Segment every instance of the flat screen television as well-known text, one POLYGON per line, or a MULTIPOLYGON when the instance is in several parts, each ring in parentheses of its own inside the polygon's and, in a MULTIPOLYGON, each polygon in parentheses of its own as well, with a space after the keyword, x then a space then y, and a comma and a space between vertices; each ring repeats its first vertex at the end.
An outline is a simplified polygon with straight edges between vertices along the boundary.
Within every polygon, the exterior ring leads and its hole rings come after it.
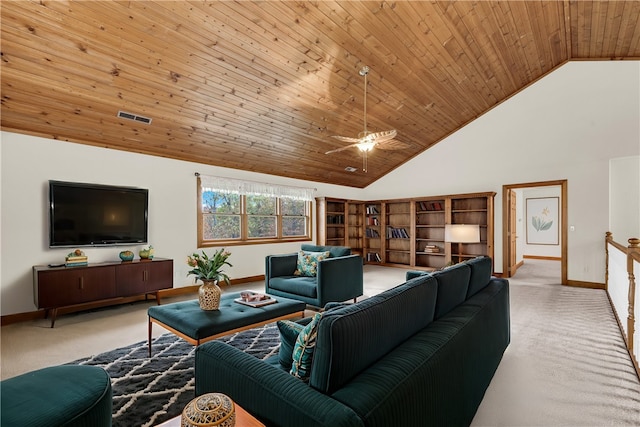
POLYGON ((71 247, 113 245, 142 244, 147 243, 148 233, 148 189, 55 181, 49 181, 49 247, 71 247))

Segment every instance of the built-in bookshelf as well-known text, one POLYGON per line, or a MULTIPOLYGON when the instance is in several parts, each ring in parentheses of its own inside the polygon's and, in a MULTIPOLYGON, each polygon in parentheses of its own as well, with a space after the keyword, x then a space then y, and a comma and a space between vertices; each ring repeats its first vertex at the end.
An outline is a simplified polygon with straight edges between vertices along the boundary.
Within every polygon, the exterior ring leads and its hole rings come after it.
POLYGON ((346 208, 347 204, 345 200, 325 198, 316 198, 317 226, 318 244, 332 246, 346 246, 346 242, 345 238, 347 234, 346 230, 347 226, 346 220, 347 216, 346 208))
POLYGON ((364 222, 364 204, 360 202, 347 202, 346 211, 347 209, 347 228, 346 232, 348 237, 346 245, 350 247, 353 254, 360 254, 364 257, 364 240, 363 236, 365 231, 363 226, 364 222))
POLYGON ((364 203, 365 214, 364 227, 365 228, 364 249, 364 260, 368 263, 382 263, 382 225, 382 208, 381 203, 364 203))
POLYGON ((493 210, 493 197, 451 197, 451 224, 478 224, 480 227, 480 242, 476 243, 451 244, 451 254, 452 260, 461 261, 483 255, 488 255, 493 256, 493 219, 494 215, 493 210))
POLYGON ((384 258, 386 264, 412 265, 411 254, 411 233, 413 221, 412 216, 412 205, 411 201, 389 201, 385 203, 385 233, 384 258))
POLYGON ((351 246, 353 253, 361 253, 365 263, 371 263, 428 270, 440 269, 447 265, 482 255, 493 257, 494 231, 494 192, 423 197, 419 198, 372 201, 359 201, 323 198, 317 198, 318 224, 318 244, 330 245, 351 246), (480 229, 480 243, 453 243, 445 241, 445 224, 477 224, 480 229))
POLYGON ((444 229, 446 221, 446 213, 447 201, 443 198, 435 199, 415 200, 415 251, 414 266, 419 267, 438 269, 444 267, 448 262, 447 257, 446 244, 444 238, 444 229))

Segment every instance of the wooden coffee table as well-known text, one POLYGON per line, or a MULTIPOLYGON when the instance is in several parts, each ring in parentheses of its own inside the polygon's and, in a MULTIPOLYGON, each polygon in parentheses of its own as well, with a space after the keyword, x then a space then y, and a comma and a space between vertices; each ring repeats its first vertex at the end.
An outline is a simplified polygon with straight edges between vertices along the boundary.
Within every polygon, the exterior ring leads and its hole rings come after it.
POLYGON ((306 304, 300 301, 281 297, 274 297, 278 302, 260 307, 250 307, 233 301, 240 296, 239 292, 222 294, 219 310, 207 311, 200 309, 198 300, 183 301, 164 305, 148 307, 148 337, 149 357, 151 357, 152 331, 152 324, 156 323, 190 343, 197 346, 205 342, 233 333, 264 325, 278 320, 299 318, 303 317, 306 304))
MULTIPOLYGON (((263 427, 265 426, 245 410, 237 404, 234 403, 235 407, 236 421, 235 427, 263 427)), ((163 423, 156 426, 157 427, 181 427, 181 415, 168 420, 163 423)))

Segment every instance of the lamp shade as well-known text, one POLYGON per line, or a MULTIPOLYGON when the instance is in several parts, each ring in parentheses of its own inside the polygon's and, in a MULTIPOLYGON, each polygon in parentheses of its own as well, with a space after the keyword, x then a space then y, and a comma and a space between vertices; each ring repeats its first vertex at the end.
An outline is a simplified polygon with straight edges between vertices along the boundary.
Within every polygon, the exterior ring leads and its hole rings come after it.
POLYGON ((445 242, 460 243, 476 243, 480 242, 480 230, 479 225, 475 224, 445 224, 445 242))

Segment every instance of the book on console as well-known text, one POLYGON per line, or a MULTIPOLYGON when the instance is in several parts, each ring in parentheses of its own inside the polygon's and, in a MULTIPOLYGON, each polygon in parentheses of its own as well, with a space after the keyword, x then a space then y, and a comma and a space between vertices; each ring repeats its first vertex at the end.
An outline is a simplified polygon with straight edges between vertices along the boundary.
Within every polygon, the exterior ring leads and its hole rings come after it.
POLYGON ((265 294, 251 291, 242 291, 239 298, 236 298, 234 301, 241 304, 253 307, 260 307, 278 302, 275 298, 265 294))

